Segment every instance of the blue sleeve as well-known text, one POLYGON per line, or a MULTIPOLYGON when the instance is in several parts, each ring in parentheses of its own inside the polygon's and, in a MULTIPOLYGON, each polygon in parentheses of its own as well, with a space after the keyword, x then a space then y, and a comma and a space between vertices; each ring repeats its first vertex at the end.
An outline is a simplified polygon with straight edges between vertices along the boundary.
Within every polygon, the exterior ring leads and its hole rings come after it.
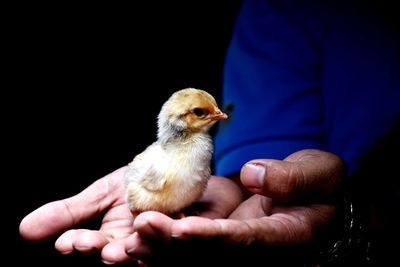
POLYGON ((226 176, 239 172, 243 164, 252 159, 263 158, 283 159, 290 154, 301 149, 312 148, 322 149, 337 154, 345 160, 350 174, 359 166, 366 155, 390 130, 400 119, 400 39, 396 23, 390 18, 378 14, 376 4, 369 6, 362 1, 334 1, 244 0, 226 57, 223 87, 223 104, 230 117, 229 120, 220 124, 215 140, 215 160, 216 174, 226 176))
POLYGON ((322 119, 321 93, 319 87, 320 61, 319 50, 311 32, 305 30, 298 22, 288 18, 288 14, 278 6, 268 5, 266 1, 244 1, 227 54, 225 65, 223 97, 224 104, 230 117, 228 121, 221 123, 216 138, 216 173, 220 175, 226 175, 237 173, 243 164, 249 160, 259 158, 271 158, 282 159, 288 155, 300 149, 307 148, 323 148, 320 138, 322 131, 321 125, 322 119))

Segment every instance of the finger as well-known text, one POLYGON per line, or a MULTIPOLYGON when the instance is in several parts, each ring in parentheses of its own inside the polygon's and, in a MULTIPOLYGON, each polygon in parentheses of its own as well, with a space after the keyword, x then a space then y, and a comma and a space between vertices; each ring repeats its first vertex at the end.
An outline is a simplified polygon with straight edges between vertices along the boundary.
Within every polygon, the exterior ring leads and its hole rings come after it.
POLYGON ((225 177, 211 176, 206 189, 203 194, 200 200, 196 203, 198 207, 200 207, 198 214, 199 216, 214 219, 221 218, 225 218, 240 204, 243 199, 242 191, 235 181, 234 183, 232 180, 225 177))
POLYGON ((127 254, 128 255, 139 260, 144 261, 148 261, 152 254, 151 247, 148 241, 143 238, 136 232, 135 233, 128 237, 125 241, 125 250, 127 254))
POLYGON ((139 234, 145 238, 150 240, 157 241, 166 242, 170 240, 171 236, 171 227, 174 221, 173 219, 159 212, 150 211, 141 213, 135 218, 134 223, 134 230, 139 234))
POLYGON ((325 224, 329 217, 327 214, 334 214, 334 207, 326 205, 316 205, 311 207, 305 212, 301 212, 295 215, 291 215, 283 213, 279 213, 266 217, 242 220, 228 219, 218 219, 214 220, 200 217, 189 217, 175 222, 171 229, 171 235, 175 238, 181 240, 188 240, 196 238, 205 239, 211 239, 216 238, 221 240, 226 243, 231 244, 247 245, 253 243, 258 243, 272 245, 302 244, 312 240, 315 236, 317 228, 325 224), (320 214, 326 214, 322 217, 320 214))
POLYGON ((248 218, 260 218, 262 217, 271 215, 271 204, 272 200, 261 195, 255 194, 254 195, 241 203, 229 216, 230 219, 238 219, 240 220, 248 218))
POLYGON ((247 221, 243 221, 227 219, 214 219, 216 220, 200 217, 188 217, 175 222, 171 229, 171 236, 179 240, 200 239, 211 239, 218 238, 228 243, 245 244, 251 243, 257 233, 250 227, 247 221))
POLYGON ((98 180, 84 190, 80 193, 72 197, 62 200, 52 202, 46 204, 29 214, 21 221, 19 230, 22 237, 32 241, 39 241, 45 239, 68 229, 72 228, 85 221, 96 216, 115 202, 118 196, 120 196, 122 188, 120 178, 122 177, 125 167, 120 169, 98 180))
POLYGON ((312 150, 310 149, 297 152, 291 155, 282 161, 278 160, 263 159, 250 161, 244 165, 241 171, 241 181, 248 189, 254 193, 264 195, 277 200, 290 200, 297 199, 301 197, 314 198, 325 197, 335 192, 345 171, 345 167, 343 161, 336 155, 318 150, 312 150))
POLYGON ((103 249, 101 253, 102 261, 107 264, 113 264, 130 263, 137 262, 137 260, 126 253, 125 246, 125 240, 123 239, 119 239, 111 242, 106 245, 103 249))
POLYGON ((61 235, 56 241, 55 246, 56 249, 63 254, 69 254, 75 251, 85 254, 90 254, 101 250, 109 241, 101 234, 97 231, 88 230, 84 229, 78 229, 76 230, 70 230, 61 235))

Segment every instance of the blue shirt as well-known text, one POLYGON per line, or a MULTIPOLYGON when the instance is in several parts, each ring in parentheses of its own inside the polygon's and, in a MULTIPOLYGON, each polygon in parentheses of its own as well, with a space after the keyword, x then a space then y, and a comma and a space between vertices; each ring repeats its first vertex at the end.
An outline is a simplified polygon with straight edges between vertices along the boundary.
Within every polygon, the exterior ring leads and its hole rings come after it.
POLYGON ((314 148, 332 152, 342 157, 347 164, 350 174, 358 167, 369 150, 400 120, 400 67, 399 38, 394 29, 391 19, 360 1, 285 1, 245 0, 237 18, 231 42, 226 55, 223 89, 223 105, 230 116, 229 120, 220 124, 215 140, 215 162, 216 174, 226 176, 239 172, 243 164, 251 159, 264 158, 283 159, 290 154, 301 149, 314 148))

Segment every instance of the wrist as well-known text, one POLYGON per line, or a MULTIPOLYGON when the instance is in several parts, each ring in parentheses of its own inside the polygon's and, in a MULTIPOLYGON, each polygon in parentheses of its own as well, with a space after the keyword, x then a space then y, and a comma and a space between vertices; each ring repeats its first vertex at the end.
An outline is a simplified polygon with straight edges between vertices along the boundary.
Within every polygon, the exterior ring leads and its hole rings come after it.
POLYGON ((371 259, 371 225, 370 221, 371 215, 371 210, 369 206, 349 193, 345 193, 340 202, 339 207, 338 219, 336 223, 336 229, 334 237, 330 241, 325 243, 324 247, 319 254, 318 266, 322 267, 339 266, 349 266, 347 265, 362 266, 367 265, 371 259))

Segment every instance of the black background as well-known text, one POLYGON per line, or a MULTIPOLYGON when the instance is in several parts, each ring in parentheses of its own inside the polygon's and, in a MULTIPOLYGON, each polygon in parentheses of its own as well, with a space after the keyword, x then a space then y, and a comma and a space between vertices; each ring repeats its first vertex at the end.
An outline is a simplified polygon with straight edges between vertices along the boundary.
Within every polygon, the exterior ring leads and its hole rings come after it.
POLYGON ((187 87, 196 87, 212 92, 219 103, 224 56, 240 1, 231 1, 187 1, 183 3, 156 3, 151 1, 131 5, 103 3, 83 4, 37 3, 13 5, 4 9, 6 13, 4 42, 7 48, 2 51, 6 59, 3 63, 5 80, 2 100, 3 134, 4 182, 5 221, 12 217, 10 232, 6 227, 6 233, 11 235, 12 252, 19 256, 10 258, 15 266, 19 264, 66 266, 74 265, 103 266, 98 256, 61 256, 54 250, 54 239, 38 244, 28 243, 19 237, 18 226, 21 219, 31 211, 48 202, 68 197, 79 192, 97 179, 128 163, 138 153, 156 139, 156 118, 162 104, 172 92, 187 87))

